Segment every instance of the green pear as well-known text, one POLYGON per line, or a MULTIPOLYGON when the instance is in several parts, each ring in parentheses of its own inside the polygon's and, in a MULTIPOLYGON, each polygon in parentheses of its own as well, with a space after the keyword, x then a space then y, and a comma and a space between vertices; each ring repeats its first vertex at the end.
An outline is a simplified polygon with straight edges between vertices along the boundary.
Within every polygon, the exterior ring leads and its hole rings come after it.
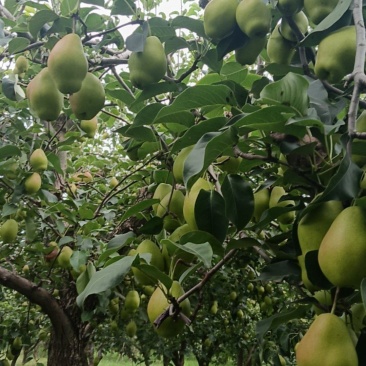
MULTIPOLYGON (((146 253, 151 254, 150 265, 154 266, 163 272, 164 268, 164 259, 162 254, 158 246, 152 241, 148 239, 146 239, 141 242, 133 253, 128 253, 133 255, 138 254, 142 254, 146 253)), ((137 282, 142 285, 154 285, 154 280, 137 268, 132 266, 132 271, 137 282)))
POLYGON ((259 55, 265 46, 267 41, 267 37, 263 37, 259 38, 250 38, 245 44, 245 45, 239 48, 235 49, 235 60, 242 65, 251 65, 255 63, 259 55))
POLYGON ((238 172, 242 159, 241 157, 237 157, 227 156, 223 155, 225 156, 221 156, 216 159, 216 166, 221 170, 230 174, 234 174, 238 172))
MULTIPOLYGON (((148 317, 151 323, 152 323, 170 306, 170 302, 165 295, 167 291, 163 285, 161 289, 161 287, 156 288, 149 300, 147 310, 148 317)), ((154 327, 155 330, 159 336, 166 338, 171 338, 177 336, 184 329, 185 323, 180 317, 169 316, 162 322, 158 328, 154 327)), ((178 281, 173 281, 172 285, 168 292, 168 295, 177 299, 184 294, 184 290, 178 281)), ((189 316, 190 314, 190 303, 188 299, 186 299, 179 304, 181 311, 184 315, 189 316)))
POLYGON ((262 215, 264 211, 266 211, 269 207, 270 191, 266 188, 264 188, 254 193, 254 208, 253 215, 252 217, 254 222, 259 222, 262 215))
POLYGON ((124 308, 129 312, 131 313, 135 311, 139 308, 140 304, 140 298, 139 293, 135 290, 130 290, 126 295, 124 304, 124 308))
POLYGON ((343 206, 341 201, 332 200, 313 205, 301 219, 298 224, 297 233, 300 247, 303 255, 304 255, 309 251, 318 250, 325 235, 333 222, 343 209, 343 206))
POLYGON ((173 174, 174 178, 177 183, 183 183, 183 179, 184 163, 188 155, 192 150, 194 146, 195 145, 191 145, 182 149, 174 160, 173 167, 173 174))
POLYGON ((29 159, 29 163, 33 170, 38 171, 42 171, 47 169, 48 164, 48 160, 45 153, 41 148, 34 150, 29 159))
POLYGON ((236 12, 236 21, 239 27, 248 37, 253 38, 261 38, 265 37, 270 30, 271 22, 272 19, 270 7, 266 5, 265 1, 259 0, 242 0, 237 7, 236 12))
POLYGON ((85 56, 81 40, 77 34, 72 33, 66 35, 57 42, 52 49, 49 55, 47 65, 59 91, 65 94, 71 94, 77 92, 81 89, 82 83, 88 71, 88 62, 85 56))
POLYGON ((133 86, 140 89, 145 89, 148 85, 159 82, 163 77, 167 70, 167 61, 164 48, 160 40, 155 36, 146 37, 144 48, 142 52, 132 52, 128 60, 128 64, 130 72, 130 80, 133 86))
POLYGON ((325 313, 317 316, 304 336, 296 347, 296 356, 297 366, 358 366, 358 358, 355 348, 344 321, 335 315, 330 313, 325 313))
POLYGON ((14 74, 24 74, 28 69, 29 65, 28 60, 25 56, 21 55, 16 59, 14 71, 14 74))
POLYGON ((338 3, 340 1, 336 0, 304 0, 304 10, 308 17, 310 21, 316 25, 318 24, 330 14, 334 9, 338 3))
POLYGON ((196 223, 195 214, 195 203, 199 193, 201 189, 208 191, 213 190, 213 185, 209 182, 203 178, 199 178, 192 186, 189 192, 186 194, 183 207, 183 212, 184 218, 191 229, 192 230, 197 230, 198 228, 196 223))
POLYGON ((211 0, 205 8, 204 13, 203 20, 204 28, 206 35, 210 38, 214 40, 219 40, 224 38, 231 34, 236 24, 236 11, 238 4, 238 0, 211 0))
POLYGON ((319 44, 318 49, 314 71, 317 77, 322 80, 325 80, 332 84, 340 82, 345 76, 353 71, 356 52, 356 31, 355 26, 345 26, 331 33, 321 40, 319 44))
MULTIPOLYGON (((167 183, 160 183, 155 190, 152 198, 161 200, 167 195, 171 193, 172 189, 173 189, 171 185, 167 183)), ((161 203, 156 203, 152 205, 152 208, 156 216, 158 208, 160 204, 161 203)))
POLYGON ((363 278, 366 277, 366 243, 364 239, 366 235, 366 213, 363 208, 356 206, 352 206, 345 209, 336 217, 323 239, 320 246, 318 256, 319 264, 322 271, 327 278, 333 285, 341 287, 358 288, 363 278))
POLYGON ((98 126, 98 120, 96 116, 89 120, 81 120, 80 123, 80 127, 83 132, 87 135, 87 137, 93 138, 95 136, 98 126))
POLYGON ((57 119, 63 107, 63 96, 58 90, 54 81, 49 72, 48 68, 43 68, 29 83, 26 89, 26 93, 31 111, 35 116, 43 120, 50 121, 57 119))
POLYGON ((73 253, 73 251, 70 247, 65 245, 66 246, 63 246, 60 253, 57 258, 57 263, 61 268, 65 268, 66 269, 71 267, 70 260, 71 257, 73 253))
POLYGON ((277 6, 281 13, 286 16, 291 16, 298 12, 303 8, 304 4, 304 0, 278 0, 277 6))
POLYGON ((70 95, 69 100, 72 111, 78 119, 83 120, 90 120, 94 118, 100 111, 103 107, 105 102, 105 91, 103 86, 99 79, 93 74, 88 72, 85 77, 82 83, 80 90, 70 95))
MULTIPOLYGON (((358 118, 357 117, 355 128, 357 133, 358 132, 366 132, 366 111, 362 111, 362 112, 358 118)), ((365 166, 366 162, 366 155, 359 155, 352 153, 351 157, 352 161, 360 167, 361 167, 365 166)), ((361 139, 355 139, 352 141, 359 143, 363 143, 361 144, 366 146, 366 141, 361 139)))
POLYGON ((116 187, 117 186, 119 182, 117 178, 116 177, 112 177, 109 182, 109 187, 112 188, 116 187))
POLYGON ((16 238, 18 233, 18 222, 13 219, 8 219, 1 225, 0 232, 0 238, 2 239, 3 243, 9 243, 14 242, 16 238))
POLYGON ((42 183, 41 176, 36 172, 34 172, 34 173, 26 178, 24 182, 25 190, 28 194, 33 194, 37 192, 38 192, 41 187, 42 183))
POLYGON ((130 320, 130 321, 126 326, 125 331, 127 336, 133 338, 136 334, 137 330, 137 326, 134 320, 130 320))
POLYGON ((156 213, 157 217, 163 217, 167 212, 167 211, 171 213, 173 217, 177 218, 180 221, 184 221, 183 212, 183 208, 185 196, 184 195, 181 190, 173 190, 173 193, 170 192, 161 199, 160 203, 157 208, 156 213))
MULTIPOLYGON (((292 16, 293 19, 302 34, 306 34, 307 33, 309 24, 308 19, 304 12, 300 11, 292 16)), ((298 41, 295 35, 287 21, 286 18, 282 18, 280 25, 280 30, 281 34, 285 39, 294 42, 298 41)))
MULTIPOLYGON (((295 202, 292 200, 286 200, 280 201, 281 197, 287 194, 283 187, 278 186, 274 186, 270 194, 269 204, 269 208, 277 207, 281 207, 294 206, 295 202)), ((285 225, 289 224, 293 222, 295 218, 295 213, 294 211, 290 211, 281 215, 277 218, 280 223, 285 225)))
POLYGON ((275 63, 285 65, 290 65, 291 62, 295 54, 296 50, 293 46, 292 43, 283 38, 279 30, 279 25, 277 24, 270 36, 267 43, 267 53, 271 63, 275 63))

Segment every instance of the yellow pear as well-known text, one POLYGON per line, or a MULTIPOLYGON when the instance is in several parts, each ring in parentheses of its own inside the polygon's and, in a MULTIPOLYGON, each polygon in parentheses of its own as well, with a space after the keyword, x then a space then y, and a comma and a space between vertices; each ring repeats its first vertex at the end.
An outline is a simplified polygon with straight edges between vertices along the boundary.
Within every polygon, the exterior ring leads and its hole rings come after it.
POLYGON ((366 243, 364 239, 366 236, 366 213, 363 208, 356 206, 352 206, 345 209, 336 217, 323 239, 320 246, 318 257, 320 268, 329 281, 336 286, 343 287, 358 288, 363 278, 366 277, 366 243))
POLYGON ((65 269, 70 267, 70 259, 73 253, 73 251, 70 247, 65 245, 66 246, 63 246, 60 253, 57 258, 57 263, 61 268, 65 268, 65 269))
POLYGON ((161 199, 160 203, 157 208, 156 213, 157 217, 163 217, 167 211, 175 218, 176 218, 180 221, 184 221, 183 212, 183 206, 185 197, 181 190, 173 190, 172 196, 170 192, 161 199))
POLYGON ((270 191, 266 188, 264 188, 254 193, 254 202, 253 221, 258 223, 264 211, 268 209, 269 207, 270 191))
POLYGON ((98 120, 96 116, 89 120, 81 120, 80 125, 81 130, 89 137, 91 138, 95 136, 98 126, 98 120))
POLYGON ((336 0, 304 0, 304 10, 307 15, 313 24, 317 25, 332 12, 338 3, 340 1, 336 0))
POLYGON ((140 298, 139 293, 135 290, 130 290, 126 295, 125 300, 124 307, 127 311, 132 313, 138 309, 140 305, 140 298))
POLYGON ((355 26, 345 26, 331 33, 321 40, 319 44, 318 49, 314 71, 316 75, 319 79, 328 81, 330 83, 337 83, 341 81, 343 77, 352 72, 354 66, 356 51, 356 31, 355 26))
POLYGON ((16 239, 18 231, 18 222, 13 219, 7 219, 2 225, 0 229, 0 236, 1 238, 4 243, 10 243, 12 242, 16 239))
POLYGON ((205 32, 208 37, 215 40, 219 40, 226 37, 233 31, 236 24, 236 11, 238 4, 238 0, 211 0, 205 8, 204 13, 203 21, 204 27, 205 32))
MULTIPOLYGON (((269 206, 270 208, 277 207, 281 207, 294 206, 295 202, 292 200, 286 200, 280 201, 281 197, 287 194, 283 187, 278 186, 274 186, 270 194, 269 206)), ((293 222, 295 218, 295 213, 294 211, 290 211, 281 215, 277 218, 280 223, 285 225, 289 224, 293 222)))
POLYGON ((88 69, 88 62, 85 56, 81 40, 77 34, 72 33, 66 35, 57 42, 52 49, 49 55, 47 65, 59 91, 65 94, 71 94, 79 91, 86 76, 88 69))
POLYGON ((267 37, 263 37, 259 38, 252 38, 247 41, 245 45, 239 48, 235 49, 235 60, 242 65, 250 65, 254 64, 257 60, 259 55, 264 48, 266 44, 267 40, 267 37))
POLYGON ((34 172, 34 173, 26 178, 24 183, 25 187, 25 191, 30 194, 34 194, 34 193, 38 192, 41 187, 42 183, 41 176, 36 172, 34 172))
MULTIPOLYGON (((172 186, 170 184, 166 183, 160 183, 155 190, 152 198, 162 200, 166 195, 170 194, 172 190, 172 186)), ((157 214, 157 210, 160 204, 161 203, 156 203, 152 205, 152 208, 155 214, 157 214)))
POLYGON ((195 209, 195 203, 198 195, 201 189, 208 191, 213 190, 213 185, 209 182, 203 178, 199 178, 192 186, 189 192, 186 194, 183 207, 183 212, 184 218, 191 229, 192 230, 198 230, 194 213, 195 209))
POLYGON ((195 145, 191 145, 191 146, 186 147, 181 150, 175 159, 173 165, 173 174, 174 178, 177 183, 183 183, 183 181, 184 163, 188 155, 192 150, 194 146, 195 145))
POLYGON ((39 148, 39 149, 34 150, 29 159, 30 166, 36 171, 42 171, 47 169, 48 164, 48 160, 44 151, 42 151, 44 150, 39 148))
POLYGON ((14 74, 23 74, 27 71, 29 66, 28 61, 28 60, 25 56, 21 55, 16 59, 14 71, 14 74))
POLYGON ((88 171, 84 171, 86 172, 78 172, 74 174, 71 178, 73 181, 77 182, 81 182, 88 183, 92 182, 93 179, 92 174, 88 171))
POLYGON ((299 343, 296 349, 296 356, 297 366, 358 366, 358 358, 355 348, 344 321, 335 315, 330 313, 325 313, 317 316, 304 336, 299 343))
POLYGON ((272 20, 271 11, 264 1, 260 0, 242 0, 237 7, 236 12, 236 21, 240 29, 247 35, 251 38, 263 38, 270 31, 271 21, 272 20))
POLYGON ((128 60, 128 62, 130 73, 130 80, 133 86, 140 89, 143 89, 149 85, 161 81, 167 70, 167 61, 164 48, 160 40, 155 36, 151 36, 147 38, 142 52, 132 52, 128 60))
POLYGON ((273 63, 288 65, 291 63, 292 59, 295 54, 296 50, 293 46, 292 43, 285 39, 281 34, 279 30, 279 25, 277 24, 270 36, 267 43, 267 53, 270 60, 273 63))
MULTIPOLYGON (((162 271, 164 270, 164 259, 162 254, 158 246, 152 241, 148 239, 146 239, 141 242, 133 253, 133 255, 138 254, 142 254, 146 253, 151 254, 150 264, 162 271)), ((142 285, 154 285, 154 280, 137 268, 132 266, 132 271, 137 282, 142 285)))
POLYGON ((30 108, 32 112, 37 117, 43 120, 50 121, 57 119, 63 107, 63 96, 56 87, 56 85, 47 68, 43 68, 29 83, 26 89, 26 95, 28 99, 30 108))
MULTIPOLYGON (((308 19, 304 12, 300 11, 292 16, 293 21, 294 21, 302 34, 306 34, 307 33, 309 24, 308 19)), ((287 21, 286 18, 282 18, 280 26, 280 31, 282 36, 286 39, 290 41, 294 42, 298 41, 295 35, 287 21)))
MULTIPOLYGON (((159 286, 153 293, 148 303, 147 310, 148 317, 151 323, 152 323, 170 306, 170 302, 165 295, 166 290, 163 286, 164 292, 159 286)), ((158 335, 168 338, 177 336, 184 328, 185 324, 183 320, 179 317, 174 318, 171 315, 162 322, 158 328, 154 328, 158 335)), ((169 290, 169 296, 173 297, 177 299, 184 294, 184 290, 178 281, 173 281, 172 287, 169 290)), ((181 310, 184 315, 189 316, 190 314, 190 303, 188 299, 186 299, 179 304, 181 310)))
POLYGON ((72 111, 78 119, 83 120, 90 120, 94 118, 100 111, 103 107, 105 102, 105 93, 104 88, 102 84, 98 78, 93 74, 88 72, 85 77, 82 83, 81 87, 79 91, 72 94, 69 98, 70 104, 72 111))
POLYGON ((287 16, 291 16, 298 12, 303 8, 304 4, 304 0, 278 0, 278 1, 277 5, 282 14, 287 16))

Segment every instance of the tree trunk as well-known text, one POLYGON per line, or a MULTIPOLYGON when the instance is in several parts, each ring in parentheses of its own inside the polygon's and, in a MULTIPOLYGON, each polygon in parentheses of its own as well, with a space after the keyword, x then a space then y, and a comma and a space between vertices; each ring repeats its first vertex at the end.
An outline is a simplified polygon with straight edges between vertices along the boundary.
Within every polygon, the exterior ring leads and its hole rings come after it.
POLYGON ((244 366, 244 352, 243 348, 239 348, 238 351, 237 356, 237 360, 236 365, 239 366, 244 366))

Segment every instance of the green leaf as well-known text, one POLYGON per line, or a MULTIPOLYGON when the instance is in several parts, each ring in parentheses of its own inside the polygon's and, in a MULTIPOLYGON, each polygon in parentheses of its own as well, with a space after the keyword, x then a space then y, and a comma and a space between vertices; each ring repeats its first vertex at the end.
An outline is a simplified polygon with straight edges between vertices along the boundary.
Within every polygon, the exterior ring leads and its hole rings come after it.
POLYGON ((223 132, 210 132, 203 135, 188 155, 184 163, 183 177, 185 185, 188 187, 191 179, 192 178, 197 176, 207 168, 224 150, 236 144, 237 140, 236 129, 231 127, 223 132))
POLYGON ((217 46, 217 54, 218 60, 222 60, 226 54, 242 46, 247 42, 248 38, 248 36, 242 32, 238 25, 236 25, 234 30, 233 33, 229 35, 225 38, 219 41, 218 45, 217 46))
POLYGON ((150 128, 142 126, 136 126, 138 127, 131 126, 124 132, 124 136, 133 138, 137 141, 146 141, 155 142, 157 139, 154 133, 150 128))
POLYGON ((232 90, 228 87, 224 85, 196 85, 186 89, 180 94, 177 97, 172 104, 163 108, 158 114, 155 121, 158 122, 164 117, 175 113, 209 106, 220 105, 224 106, 229 105, 237 106, 237 103, 232 90))
POLYGON ((171 25, 172 27, 177 28, 183 28, 187 29, 192 32, 196 33, 198 36, 202 37, 206 37, 206 35, 204 29, 202 20, 194 19, 190 17, 184 16, 177 16, 172 20, 171 25))
POLYGON ((82 293, 77 297, 76 301, 78 306, 82 307, 87 297, 93 294, 98 294, 110 289, 118 285, 123 279, 125 275, 129 272, 133 262, 136 258, 136 256, 126 256, 119 260, 95 273, 91 278, 89 282, 82 293))
POLYGON ((323 273, 320 267, 318 260, 318 250, 311 250, 313 251, 308 251, 305 255, 305 266, 308 278, 311 283, 323 289, 328 289, 332 287, 334 287, 333 286, 326 277, 323 273))
POLYGON ((5 96, 6 97, 11 100, 15 101, 17 100, 15 92, 15 89, 16 81, 12 79, 14 78, 8 77, 3 77, 2 82, 2 91, 5 96))
POLYGON ((366 308, 366 278, 363 278, 362 283, 361 281, 360 289, 362 300, 363 303, 366 308))
POLYGON ((194 214, 196 219, 197 226, 199 230, 206 231, 208 232, 218 239, 221 243, 225 240, 228 228, 228 219, 225 214, 226 211, 225 206, 225 202, 222 196, 217 192, 213 190, 209 191, 201 190, 198 195, 195 204, 194 214))
POLYGON ((1 147, 0 150, 0 160, 4 160, 10 157, 17 156, 21 156, 21 151, 17 146, 13 145, 6 145, 8 146, 1 147))
POLYGON ((24 50, 30 43, 30 40, 26 38, 22 37, 16 37, 11 40, 8 45, 8 50, 9 54, 13 54, 24 50))
POLYGON ((234 174, 227 174, 222 184, 221 189, 225 201, 226 213, 226 217, 234 224, 238 231, 244 228, 245 225, 251 220, 254 209, 254 197, 252 189, 248 182, 244 180, 241 176, 234 174))
POLYGON ((134 0, 114 0, 111 11, 111 15, 134 15, 136 12, 136 6, 134 0))
POLYGON ((260 276, 256 279, 264 281, 282 281, 286 279, 294 278, 299 279, 301 278, 301 271, 297 263, 293 261, 289 260, 285 260, 279 262, 267 264, 261 271, 260 276))
POLYGON ((83 0, 80 2, 94 5, 100 5, 98 6, 104 7, 104 0, 83 0))
POLYGON ((126 43, 125 41, 126 47, 127 49, 132 52, 143 52, 145 43, 147 36, 147 32, 139 33, 140 32, 135 32, 126 38, 126 43))
POLYGON ((184 245, 188 243, 192 243, 200 245, 204 243, 209 243, 212 249, 214 254, 220 257, 223 257, 225 253, 224 249, 221 242, 215 237, 211 234, 205 231, 197 230, 193 231, 192 231, 185 234, 180 238, 179 243, 180 244, 184 245))
POLYGON ((226 248, 227 250, 228 251, 232 249, 249 249, 255 246, 260 246, 261 244, 256 240, 252 238, 248 237, 240 239, 231 239, 228 244, 226 248))
POLYGON ((121 219, 121 221, 124 221, 130 217, 137 214, 146 209, 150 207, 155 203, 157 203, 160 201, 156 199, 148 199, 150 200, 146 200, 142 201, 131 207, 125 212, 121 219))
POLYGON ((66 17, 69 17, 76 13, 78 9, 79 1, 80 0, 62 0, 61 2, 60 11, 61 9, 61 14, 66 17))
POLYGON ((256 331, 257 337, 260 343, 267 332, 271 330, 272 331, 276 330, 281 324, 286 323, 294 319, 301 318, 305 316, 309 309, 311 305, 304 305, 300 306, 296 306, 296 308, 287 310, 276 314, 268 318, 258 321, 256 327, 256 331))
POLYGON ((299 115, 306 115, 308 107, 308 91, 309 83, 306 78, 300 75, 290 72, 279 81, 271 83, 264 87, 264 88, 260 94, 261 101, 263 104, 276 105, 283 105, 291 107, 295 109, 299 115))
POLYGON ((132 232, 126 232, 128 233, 118 235, 114 237, 108 242, 107 247, 109 249, 114 249, 118 250, 129 243, 135 236, 136 235, 132 232))
POLYGON ((164 284, 168 290, 171 286, 173 282, 171 278, 163 272, 161 271, 157 268, 155 266, 140 262, 140 263, 133 266, 137 268, 140 270, 156 283, 160 282, 164 284))
POLYGON ((39 32, 44 25, 57 19, 58 19, 58 15, 54 12, 51 10, 40 10, 29 20, 29 24, 28 27, 29 31, 34 38, 37 39, 38 32, 39 32))
POLYGON ((157 82, 159 83, 154 83, 145 87, 144 89, 139 95, 131 106, 132 109, 135 105, 136 105, 148 99, 150 99, 161 94, 176 92, 181 92, 185 89, 185 85, 176 83, 174 82, 157 82))

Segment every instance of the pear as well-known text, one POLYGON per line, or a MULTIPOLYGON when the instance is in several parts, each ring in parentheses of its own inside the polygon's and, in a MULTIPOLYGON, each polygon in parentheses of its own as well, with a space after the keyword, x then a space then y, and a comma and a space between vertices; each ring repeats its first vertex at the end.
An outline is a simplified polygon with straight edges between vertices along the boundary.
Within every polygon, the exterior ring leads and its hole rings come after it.
POLYGON ((270 36, 267 43, 267 53, 269 58, 271 62, 284 65, 289 65, 291 62, 294 55, 296 51, 291 42, 290 42, 283 37, 282 36, 279 30, 279 24, 277 24, 270 36))
MULTIPOLYGON (((170 306, 170 302, 165 295, 167 291, 163 285, 162 288, 158 287, 153 293, 148 302, 147 311, 148 317, 151 323, 152 323, 170 306)), ((180 317, 169 316, 162 322, 158 328, 154 328, 158 335, 162 337, 169 338, 177 336, 184 329, 185 323, 180 317)), ((173 281, 172 285, 168 292, 168 295, 177 299, 184 294, 184 290, 178 281, 173 281)), ((190 314, 190 303, 188 299, 186 299, 179 304, 181 311, 184 315, 189 316, 190 314)))
POLYGON ((166 195, 163 198, 158 206, 156 211, 156 215, 159 217, 163 217, 169 209, 169 211, 172 215, 173 217, 178 219, 180 221, 184 221, 183 212, 183 208, 185 196, 184 195, 181 190, 174 190, 172 194, 172 196, 170 192, 166 195))
POLYGON ((130 79, 133 86, 140 89, 145 89, 148 85, 159 82, 163 77, 167 70, 167 61, 164 48, 160 40, 155 36, 146 37, 146 41, 142 52, 132 52, 128 60, 128 64, 130 72, 130 79))
POLYGON ((235 49, 235 60, 242 65, 251 65, 255 63, 259 55, 264 48, 266 44, 267 40, 267 37, 263 37, 259 38, 253 38, 248 40, 245 44, 245 45, 239 48, 235 49))
MULTIPOLYGON (((171 187, 173 186, 167 183, 160 183, 155 190, 153 195, 153 199, 157 199, 162 200, 166 195, 170 194, 173 188, 171 187)), ((160 203, 156 203, 152 205, 152 208, 155 214, 157 214, 158 206, 159 208, 160 203)))
POLYGON ((317 77, 322 80, 325 80, 332 84, 340 82, 345 76, 353 71, 356 52, 356 31, 355 26, 345 26, 331 33, 321 40, 319 44, 315 66, 314 70, 317 77))
MULTIPOLYGON (((307 33, 309 24, 308 19, 304 12, 301 11, 293 15, 292 17, 297 26, 302 34, 306 34, 307 33)), ((297 39, 295 35, 287 21, 286 18, 282 18, 280 26, 280 30, 281 34, 285 39, 296 43, 297 39)))
POLYGON ((25 56, 21 55, 16 59, 16 61, 15 66, 13 71, 15 75, 16 74, 24 74, 28 69, 29 65, 28 60, 25 56))
POLYGON ((26 178, 24 184, 26 193, 33 194, 37 192, 38 192, 41 187, 42 183, 41 176, 36 172, 34 172, 34 173, 26 178))
POLYGON ((191 145, 191 146, 186 147, 181 150, 175 159, 173 165, 173 174, 174 178, 177 183, 183 183, 184 162, 189 154, 192 150, 194 146, 195 145, 191 145))
POLYGON ((218 157, 216 160, 217 167, 224 172, 231 174, 234 174, 238 172, 242 159, 241 157, 235 157, 223 155, 223 156, 218 157))
POLYGON ((126 326, 125 331, 127 336, 133 338, 136 334, 137 330, 137 326, 134 320, 130 320, 130 321, 126 326))
POLYGON ((125 300, 124 307, 127 311, 131 313, 135 311, 139 308, 140 304, 140 298, 139 293, 135 290, 130 290, 126 295, 125 300))
POLYGON ((316 25, 318 24, 330 14, 334 9, 338 3, 340 1, 336 0, 304 0, 304 10, 307 15, 310 21, 316 25))
POLYGON ((30 81, 26 89, 26 95, 28 99, 30 108, 32 112, 37 117, 43 120, 50 121, 57 119, 63 107, 63 96, 58 90, 54 81, 49 72, 48 68, 44 68, 30 81))
POLYGON ((236 12, 236 21, 239 27, 248 37, 253 38, 261 38, 265 37, 270 30, 271 22, 272 18, 270 8, 261 0, 242 0, 237 7, 236 12))
POLYGON ((278 0, 277 6, 280 11, 283 15, 290 16, 291 16, 298 12, 303 8, 304 4, 304 0, 278 0))
POLYGON ((113 188, 117 186, 119 182, 117 178, 116 177, 112 177, 110 180, 109 185, 110 188, 113 188))
POLYGON ((10 243, 12 242, 16 239, 18 231, 18 222, 13 219, 7 219, 2 225, 0 229, 0 236, 1 238, 4 243, 10 243))
POLYGON ((93 74, 88 72, 85 77, 82 83, 81 87, 79 91, 70 95, 69 100, 72 111, 78 119, 83 120, 90 120, 94 118, 100 111, 103 107, 105 102, 105 91, 103 86, 99 79, 93 74))
POLYGON ((98 126, 98 120, 96 116, 89 120, 81 120, 80 125, 81 130, 87 135, 87 137, 93 138, 95 136, 98 126))
POLYGON ((195 217, 195 203, 199 193, 201 189, 208 191, 213 190, 213 185, 209 182, 203 178, 199 178, 192 186, 190 191, 186 194, 183 207, 183 212, 184 218, 191 229, 192 230, 198 230, 195 217))
MULTIPOLYGON (((142 254, 146 253, 151 254, 150 265, 154 266, 163 272, 164 268, 164 259, 162 254, 158 246, 152 241, 148 239, 144 239, 138 246, 135 251, 128 254, 142 254)), ((132 271, 137 282, 142 285, 154 285, 154 280, 137 268, 132 266, 132 271)))
POLYGON ((254 202, 253 221, 255 222, 259 222, 263 212, 269 208, 269 204, 270 194, 269 189, 265 188, 254 193, 254 202))
MULTIPOLYGON (((272 190, 270 196, 269 204, 269 208, 278 207, 294 206, 295 202, 292 200, 286 200, 280 201, 281 197, 287 194, 283 187, 277 186, 276 186, 272 188, 272 190)), ((286 225, 291 223, 294 221, 295 215, 294 211, 290 211, 281 215, 277 218, 280 223, 286 225)))
POLYGON ((60 253, 57 258, 57 264, 62 268, 68 269, 70 266, 71 268, 70 259, 73 253, 73 251, 70 247, 65 245, 66 246, 63 246, 60 253))
POLYGON ((327 278, 333 285, 341 287, 358 288, 363 278, 366 277, 366 243, 364 239, 366 235, 366 213, 363 208, 356 206, 352 206, 345 209, 336 217, 323 239, 321 243, 318 255, 319 264, 322 271, 327 278))
MULTIPOLYGON (((366 132, 366 111, 362 111, 362 112, 356 121, 356 132, 366 132)), ((360 167, 361 167, 365 166, 366 162, 366 155, 359 155, 352 153, 351 157, 353 162, 355 163, 360 167)), ((366 144, 365 140, 359 139, 354 139, 353 141, 361 144, 366 146, 366 144)))
POLYGON ((42 171, 47 169, 48 164, 48 160, 43 150, 39 148, 39 149, 34 150, 29 159, 30 166, 36 171, 42 171))
POLYGON ((358 366, 358 358, 355 348, 344 321, 335 315, 330 313, 325 313, 317 316, 304 336, 296 348, 296 354, 297 366, 358 366))
POLYGON ((238 0, 211 0, 205 8, 204 13, 203 22, 204 26, 204 30, 207 36, 208 37, 214 40, 218 40, 222 39, 226 37, 232 33, 236 24, 236 11, 238 4, 238 0))
POLYGON ((49 55, 47 65, 59 91, 65 94, 71 94, 79 91, 81 87, 88 70, 88 62, 85 56, 81 40, 77 34, 72 33, 66 35, 57 42, 52 49, 49 55))

